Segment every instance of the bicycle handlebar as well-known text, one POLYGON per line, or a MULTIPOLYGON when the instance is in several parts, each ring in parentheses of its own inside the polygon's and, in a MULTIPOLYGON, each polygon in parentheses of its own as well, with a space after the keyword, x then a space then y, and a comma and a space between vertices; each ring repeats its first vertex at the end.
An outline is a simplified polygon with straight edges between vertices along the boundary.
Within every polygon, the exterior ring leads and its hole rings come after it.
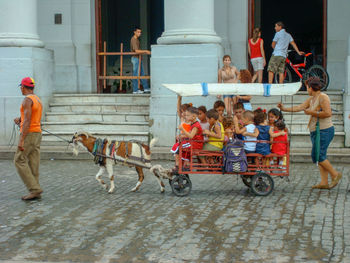
MULTIPOLYGON (((300 56, 305 56, 306 57, 312 55, 312 53, 305 53, 300 56)), ((297 52, 294 50, 287 50, 287 54, 289 54, 291 52, 297 52)))

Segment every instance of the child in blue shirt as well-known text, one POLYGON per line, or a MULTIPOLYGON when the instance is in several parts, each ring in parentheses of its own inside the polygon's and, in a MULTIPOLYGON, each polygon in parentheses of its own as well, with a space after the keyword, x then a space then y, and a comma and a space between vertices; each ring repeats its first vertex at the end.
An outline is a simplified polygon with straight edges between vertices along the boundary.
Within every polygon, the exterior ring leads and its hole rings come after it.
POLYGON ((256 153, 262 154, 263 155, 267 155, 271 153, 270 148, 270 142, 269 144, 270 138, 270 130, 272 129, 267 123, 267 113, 262 110, 260 111, 256 111, 255 114, 254 120, 257 130, 258 128, 259 133, 257 139, 259 141, 268 141, 265 143, 258 142, 256 145, 256 153))

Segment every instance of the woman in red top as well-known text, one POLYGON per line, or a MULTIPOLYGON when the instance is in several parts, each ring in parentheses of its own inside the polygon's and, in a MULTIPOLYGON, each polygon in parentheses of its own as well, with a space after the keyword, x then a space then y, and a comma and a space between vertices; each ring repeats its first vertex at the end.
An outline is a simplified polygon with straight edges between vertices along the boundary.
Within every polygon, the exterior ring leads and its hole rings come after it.
POLYGON ((261 32, 259 28, 255 28, 253 31, 253 36, 252 38, 248 40, 248 52, 251 59, 251 63, 253 67, 254 71, 254 76, 253 74, 252 83, 253 81, 253 84, 258 77, 258 83, 262 83, 263 71, 264 68, 266 64, 265 54, 263 45, 263 41, 261 38, 261 32))

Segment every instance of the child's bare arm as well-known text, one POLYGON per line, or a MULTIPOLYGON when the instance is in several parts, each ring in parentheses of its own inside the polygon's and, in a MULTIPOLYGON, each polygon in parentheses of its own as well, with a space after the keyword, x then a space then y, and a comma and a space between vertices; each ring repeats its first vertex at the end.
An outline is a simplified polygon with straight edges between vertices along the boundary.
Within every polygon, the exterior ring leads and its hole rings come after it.
POLYGON ((286 133, 285 131, 281 131, 277 133, 273 133, 272 135, 269 136, 273 138, 283 135, 287 134, 286 133))
POLYGON ((180 96, 178 96, 177 101, 177 113, 179 117, 180 118, 181 118, 181 114, 180 110, 182 99, 182 97, 180 96))
POLYGON ((215 134, 211 135, 211 136, 216 138, 221 139, 222 135, 221 132, 221 128, 220 126, 216 124, 214 128, 215 134))
POLYGON ((182 129, 183 133, 183 136, 184 134, 186 138, 192 139, 196 134, 198 130, 197 127, 195 127, 189 132, 185 131, 187 130, 182 129))
POLYGON ((238 129, 236 129, 236 134, 244 134, 242 133, 246 132, 246 127, 242 127, 240 130, 238 126, 238 129))
POLYGON ((243 136, 245 136, 258 137, 259 133, 259 130, 256 128, 255 127, 254 133, 246 132, 243 133, 243 136))
POLYGON ((203 133, 204 134, 209 136, 212 137, 216 138, 221 139, 222 134, 221 133, 221 127, 220 129, 219 125, 215 125, 214 128, 214 132, 212 132, 208 130, 204 130, 203 133))

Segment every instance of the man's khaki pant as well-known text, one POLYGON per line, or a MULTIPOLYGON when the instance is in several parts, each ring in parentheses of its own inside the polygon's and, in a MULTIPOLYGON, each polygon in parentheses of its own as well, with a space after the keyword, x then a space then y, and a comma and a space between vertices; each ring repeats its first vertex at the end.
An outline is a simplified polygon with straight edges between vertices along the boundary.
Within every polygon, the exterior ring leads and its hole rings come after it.
POLYGON ((40 154, 40 147, 42 135, 41 133, 36 132, 34 133, 28 133, 24 140, 24 151, 17 150, 14 157, 14 162, 16 169, 22 180, 26 186, 29 192, 33 193, 42 192, 41 188, 39 184, 39 176, 40 154))

